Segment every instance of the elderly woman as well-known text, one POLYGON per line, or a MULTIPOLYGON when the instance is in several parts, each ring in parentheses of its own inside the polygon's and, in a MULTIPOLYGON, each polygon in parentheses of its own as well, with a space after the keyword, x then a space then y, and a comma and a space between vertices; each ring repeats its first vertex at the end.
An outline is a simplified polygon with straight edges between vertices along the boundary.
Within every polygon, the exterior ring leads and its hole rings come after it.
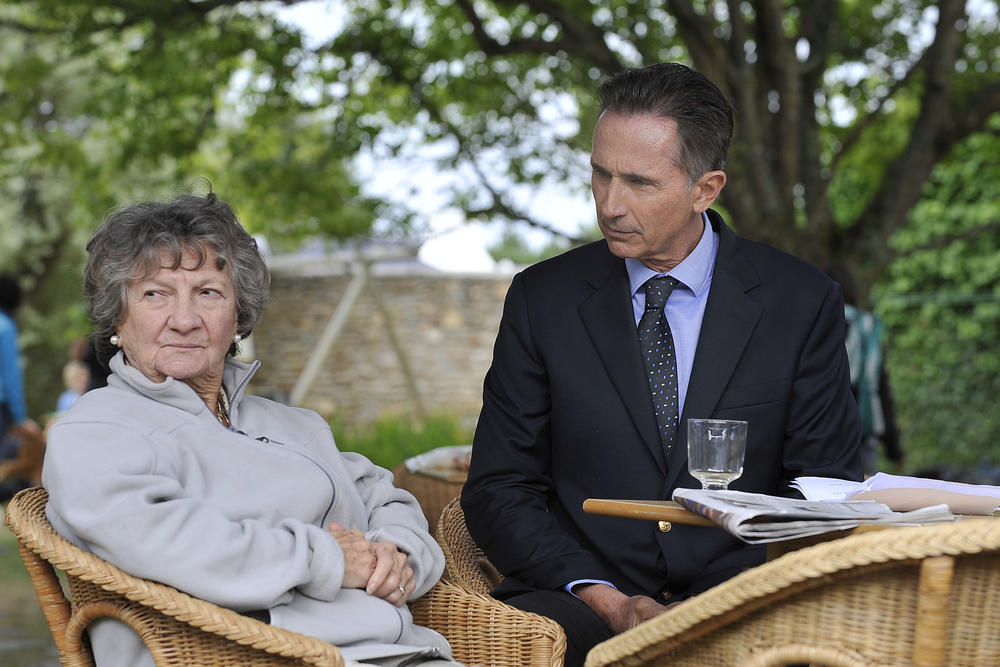
MULTIPOLYGON (((413 496, 392 486, 391 474, 358 454, 338 452, 327 423, 314 412, 286 406, 244 393, 259 363, 245 364, 233 358, 239 341, 253 330, 266 300, 270 277, 256 246, 227 204, 212 194, 132 205, 112 213, 90 240, 84 287, 102 359, 111 361, 108 386, 84 394, 50 431, 42 482, 49 492, 48 518, 61 534, 134 575, 160 581, 203 599, 341 646, 346 659, 380 665, 451 664, 448 642, 432 630, 414 625, 405 602, 428 591, 443 571, 443 557, 413 496)), ((118 621, 105 619, 92 625, 90 635, 98 666, 153 664, 138 636, 118 621)))

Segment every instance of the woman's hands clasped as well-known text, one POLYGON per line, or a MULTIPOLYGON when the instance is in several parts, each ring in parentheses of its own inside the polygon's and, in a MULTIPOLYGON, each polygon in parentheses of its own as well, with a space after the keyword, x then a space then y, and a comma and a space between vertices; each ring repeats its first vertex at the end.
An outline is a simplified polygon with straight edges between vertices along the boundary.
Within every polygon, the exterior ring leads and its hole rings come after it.
POLYGON ((407 563, 406 555, 390 542, 373 542, 368 540, 361 531, 347 529, 334 521, 329 526, 329 530, 342 549, 345 559, 345 569, 342 587, 347 588, 363 588, 369 593, 399 606, 405 603, 414 590, 413 571, 407 563))

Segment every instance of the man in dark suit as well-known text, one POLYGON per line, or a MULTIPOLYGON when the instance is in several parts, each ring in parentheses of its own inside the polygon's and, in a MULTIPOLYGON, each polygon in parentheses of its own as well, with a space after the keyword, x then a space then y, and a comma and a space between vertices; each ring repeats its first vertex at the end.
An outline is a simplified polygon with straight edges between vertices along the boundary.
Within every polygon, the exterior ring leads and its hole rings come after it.
POLYGON ((763 560, 763 549, 746 546, 720 529, 677 525, 662 533, 655 522, 585 514, 580 506, 587 497, 669 499, 674 488, 700 486, 686 470, 686 418, 701 417, 748 420, 749 430, 744 473, 730 488, 774 494, 788 494, 787 481, 799 475, 815 475, 861 479, 859 413, 850 391, 841 293, 836 283, 807 263, 735 234, 711 207, 726 183, 724 162, 733 131, 732 107, 714 84, 681 64, 660 64, 612 76, 600 89, 601 111, 594 133, 591 181, 603 239, 526 269, 511 282, 484 390, 484 404, 475 435, 470 473, 461 498, 469 529, 492 563, 507 577, 493 593, 516 607, 553 617, 568 631, 567 665, 580 664, 592 645, 667 610, 665 605, 704 590, 763 560), (637 330, 646 305, 646 281, 669 275, 673 286, 664 308, 676 377, 673 414, 658 422, 637 330))

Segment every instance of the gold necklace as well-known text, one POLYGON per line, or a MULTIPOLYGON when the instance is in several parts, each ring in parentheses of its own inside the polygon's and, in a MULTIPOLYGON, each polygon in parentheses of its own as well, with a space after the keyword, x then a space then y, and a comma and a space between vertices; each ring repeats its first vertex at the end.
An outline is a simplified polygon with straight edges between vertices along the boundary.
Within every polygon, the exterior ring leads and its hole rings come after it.
POLYGON ((219 395, 217 399, 216 415, 219 420, 224 426, 229 427, 230 425, 228 414, 228 410, 226 406, 227 400, 224 392, 220 389, 219 395))

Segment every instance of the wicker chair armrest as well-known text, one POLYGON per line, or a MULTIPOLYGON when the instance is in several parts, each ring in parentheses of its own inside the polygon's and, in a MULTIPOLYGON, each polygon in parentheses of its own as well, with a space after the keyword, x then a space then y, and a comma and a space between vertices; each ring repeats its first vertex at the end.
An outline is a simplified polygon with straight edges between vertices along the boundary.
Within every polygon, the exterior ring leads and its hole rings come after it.
POLYGON ((566 648, 566 637, 560 625, 551 619, 535 614, 522 611, 456 583, 442 580, 429 592, 410 605, 416 623, 435 630, 447 637, 452 647, 455 659, 466 664, 476 664, 517 667, 526 665, 558 667, 562 665, 566 648))
POLYGON ((98 557, 77 547, 55 532, 45 517, 44 510, 48 495, 42 487, 34 487, 18 494, 8 506, 5 521, 18 538, 21 545, 70 576, 92 584, 189 625, 239 644, 282 657, 298 659, 307 664, 320 666, 341 667, 345 662, 337 647, 317 639, 263 623, 230 610, 191 596, 166 585, 133 576, 98 557))
POLYGON ((456 582, 475 592, 488 595, 504 578, 488 560, 483 552, 474 541, 468 531, 459 497, 454 497, 444 508, 437 523, 436 538, 445 555, 445 578, 452 582, 456 582))
POLYGON ((673 607, 668 611, 596 646, 587 656, 586 667, 626 664, 641 664, 634 657, 688 643, 784 598, 860 572, 884 569, 902 561, 917 563, 929 558, 973 554, 1000 549, 1000 523, 992 519, 981 519, 944 524, 862 533, 801 549, 749 570, 673 607))

